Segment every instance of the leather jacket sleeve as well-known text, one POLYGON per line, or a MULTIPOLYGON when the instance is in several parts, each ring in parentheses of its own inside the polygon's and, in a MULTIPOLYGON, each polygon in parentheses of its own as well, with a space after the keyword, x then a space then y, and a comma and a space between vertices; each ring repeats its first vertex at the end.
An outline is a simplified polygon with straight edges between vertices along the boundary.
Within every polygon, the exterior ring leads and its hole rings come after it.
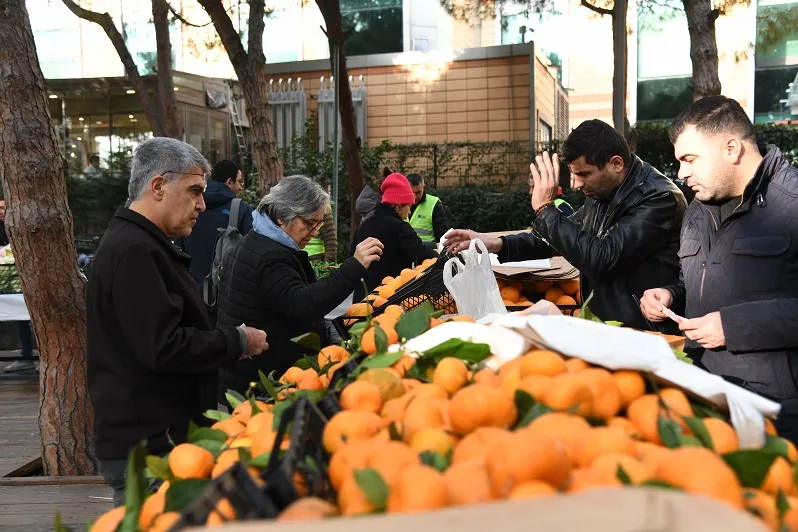
MULTIPOLYGON (((501 237, 502 243, 502 247, 497 256, 500 262, 532 260, 550 258, 556 254, 549 245, 531 232, 501 237)), ((580 207, 577 211, 568 218, 576 224, 581 225, 583 215, 584 207, 580 207)))
POLYGON ((592 280, 598 280, 614 273, 616 269, 629 267, 645 257, 663 244, 674 230, 674 224, 682 219, 678 215, 679 205, 674 195, 666 191, 656 191, 627 211, 616 223, 600 236, 582 230, 581 224, 577 221, 566 217, 552 205, 541 212, 534 224, 534 229, 556 252, 564 257, 582 273, 592 280))

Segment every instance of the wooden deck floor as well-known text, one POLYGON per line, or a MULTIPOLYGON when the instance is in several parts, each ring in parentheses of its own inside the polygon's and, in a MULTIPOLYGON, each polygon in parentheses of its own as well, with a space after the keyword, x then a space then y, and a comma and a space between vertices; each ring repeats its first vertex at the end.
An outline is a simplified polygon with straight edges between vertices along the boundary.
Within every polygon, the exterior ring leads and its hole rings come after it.
MULTIPOLYGON (((0 531, 37 532, 52 531, 56 511, 60 511, 63 524, 75 531, 83 531, 86 523, 111 508, 111 490, 105 484, 71 485, 57 481, 47 485, 19 485, 9 486, 0 479, 0 531)), ((38 380, 16 381, 0 380, 0 478, 40 455, 40 444, 38 428, 38 380)), ((0 361, 0 371, 7 364, 0 361)))

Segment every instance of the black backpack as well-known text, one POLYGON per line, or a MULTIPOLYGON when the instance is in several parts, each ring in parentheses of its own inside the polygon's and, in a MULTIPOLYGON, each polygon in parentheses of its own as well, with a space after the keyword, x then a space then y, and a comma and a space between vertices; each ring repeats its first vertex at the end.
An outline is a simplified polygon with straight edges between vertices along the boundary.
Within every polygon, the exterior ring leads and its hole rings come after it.
POLYGON ((211 265, 211 272, 206 277, 203 282, 203 298, 206 304, 211 308, 215 308, 217 300, 218 287, 221 274, 221 268, 223 260, 226 254, 233 250, 243 237, 238 228, 238 216, 242 200, 239 198, 234 198, 231 203, 230 210, 230 215, 227 227, 218 229, 219 233, 216 238, 211 265))

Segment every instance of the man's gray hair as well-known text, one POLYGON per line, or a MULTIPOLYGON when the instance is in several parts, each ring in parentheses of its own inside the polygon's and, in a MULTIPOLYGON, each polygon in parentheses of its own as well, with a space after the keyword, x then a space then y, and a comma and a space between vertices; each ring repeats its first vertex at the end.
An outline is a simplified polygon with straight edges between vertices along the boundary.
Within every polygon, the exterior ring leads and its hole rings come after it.
POLYGON ((326 210, 330 203, 330 196, 316 183, 307 177, 300 175, 293 175, 282 179, 278 184, 272 187, 267 195, 263 197, 258 207, 259 212, 265 214, 276 223, 278 219, 287 224, 297 217, 308 218, 322 209, 326 210))
POLYGON ((208 175, 211 171, 209 164, 199 151, 190 145, 176 139, 165 137, 155 137, 146 141, 139 145, 134 154, 131 166, 131 176, 128 189, 129 201, 139 200, 154 176, 161 175, 168 181, 179 179, 183 173, 200 171, 208 175))

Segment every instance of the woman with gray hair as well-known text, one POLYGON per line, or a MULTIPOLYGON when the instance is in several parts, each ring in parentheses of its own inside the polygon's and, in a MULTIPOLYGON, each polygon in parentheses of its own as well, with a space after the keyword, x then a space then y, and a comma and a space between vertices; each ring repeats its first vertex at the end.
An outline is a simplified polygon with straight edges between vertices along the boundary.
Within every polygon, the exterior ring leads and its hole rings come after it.
POLYGON ((324 317, 350 295, 360 283, 370 265, 381 256, 383 247, 379 240, 371 238, 360 243, 352 256, 326 278, 317 281, 306 252, 301 251, 313 237, 317 235, 330 201, 329 195, 316 183, 304 176, 291 176, 285 178, 263 198, 253 216, 253 228, 223 260, 217 303, 219 324, 253 325, 267 332, 270 346, 267 356, 239 361, 233 371, 223 370, 221 374, 222 385, 244 393, 251 382, 258 380, 258 369, 267 374, 273 370, 280 375, 303 355, 302 350, 290 339, 314 331, 322 338, 323 346, 328 344, 324 317))

